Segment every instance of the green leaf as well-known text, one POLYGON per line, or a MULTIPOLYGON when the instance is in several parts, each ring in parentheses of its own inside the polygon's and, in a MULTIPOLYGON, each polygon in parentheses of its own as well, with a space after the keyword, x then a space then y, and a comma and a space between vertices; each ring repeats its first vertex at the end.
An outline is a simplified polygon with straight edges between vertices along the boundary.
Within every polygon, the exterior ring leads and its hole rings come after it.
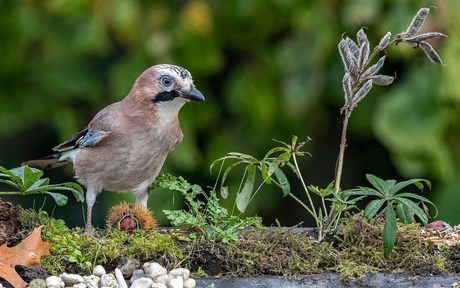
POLYGON ((68 197, 62 194, 58 193, 50 192, 45 193, 49 195, 55 200, 55 201, 58 206, 63 206, 67 203, 68 199, 68 197))
POLYGON ((267 162, 269 166, 271 163, 264 160, 263 159, 260 163, 260 169, 262 176, 263 181, 268 184, 272 184, 272 180, 273 181, 269 174, 267 170, 267 162))
POLYGON ((256 171, 256 166, 252 164, 251 164, 246 167, 246 172, 247 174, 245 182, 241 190, 237 193, 236 198, 236 206, 240 212, 244 213, 245 210, 250 201, 252 194, 254 186, 256 171))
POLYGON ((377 200, 372 200, 366 207, 364 211, 364 216, 369 220, 374 217, 386 201, 385 199, 375 199, 377 200))
POLYGON ((400 221, 407 224, 413 223, 414 221, 413 217, 411 215, 413 214, 408 212, 405 206, 401 203, 399 203, 396 207, 396 214, 397 214, 400 221))
POLYGON ((428 222, 428 216, 416 203, 411 200, 404 198, 395 198, 395 199, 404 205, 405 205, 409 213, 414 213, 422 222, 425 226, 428 222))
POLYGON ((286 176, 283 171, 279 168, 274 171, 274 174, 283 193, 283 197, 284 197, 288 196, 291 191, 290 184, 286 176))
POLYGON ((411 179, 409 180, 400 182, 393 186, 390 191, 390 195, 393 195, 402 189, 412 184, 414 184, 419 190, 423 191, 424 187, 423 183, 424 183, 431 189, 431 182, 425 179, 411 179))
POLYGON ((391 188, 396 182, 397 181, 391 180, 384 181, 383 179, 379 178, 374 175, 370 174, 366 174, 366 177, 371 185, 373 185, 378 191, 387 196, 389 195, 389 192, 391 188))
POLYGON ((438 213, 438 210, 435 204, 428 199, 422 196, 416 194, 410 193, 400 193, 396 196, 399 198, 399 197, 410 198, 416 199, 429 204, 435 208, 435 215, 432 217, 436 217, 438 213))
POLYGON ((384 196, 380 191, 370 188, 366 187, 358 187, 360 188, 346 190, 342 192, 342 195, 346 196, 344 197, 357 196, 374 196, 382 198, 384 198, 385 194, 384 196))
POLYGON ((387 203, 387 208, 385 218, 383 236, 384 253, 389 254, 392 250, 396 242, 397 232, 397 225, 395 212, 393 208, 393 203, 392 201, 387 203))

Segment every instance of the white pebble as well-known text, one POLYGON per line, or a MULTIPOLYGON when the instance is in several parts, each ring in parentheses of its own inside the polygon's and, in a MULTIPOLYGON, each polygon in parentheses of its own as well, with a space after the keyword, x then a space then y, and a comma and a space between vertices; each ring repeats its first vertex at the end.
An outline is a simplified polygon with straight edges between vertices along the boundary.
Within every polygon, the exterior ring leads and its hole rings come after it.
POLYGON ((174 277, 178 277, 178 276, 182 277, 184 281, 188 279, 190 275, 190 271, 188 269, 184 268, 177 268, 169 271, 169 274, 174 277))
POLYGON ((168 274, 163 274, 165 275, 160 275, 158 276, 154 279, 153 280, 157 283, 161 283, 167 285, 169 284, 172 277, 168 274))
POLYGON ((165 284, 159 283, 153 283, 151 287, 152 288, 168 288, 165 284))
POLYGON ((84 282, 88 288, 97 288, 99 287, 100 277, 93 275, 89 275, 91 276, 83 276, 84 282))
POLYGON ((121 288, 128 288, 128 286, 120 269, 118 268, 116 268, 115 271, 115 276, 120 287, 121 288))
POLYGON ((57 276, 51 276, 47 278, 46 281, 47 288, 61 288, 65 287, 65 283, 62 280, 62 279, 57 276))
POLYGON ((130 288, 150 288, 152 286, 153 282, 153 280, 149 278, 144 277, 136 280, 131 284, 130 288))
POLYGON ((61 280, 65 282, 65 286, 72 286, 76 284, 83 283, 84 281, 83 277, 77 274, 71 274, 63 273, 58 276, 62 279, 61 280))
POLYGON ((185 279, 183 286, 183 288, 194 288, 196 287, 196 283, 195 279, 190 278, 186 280, 185 279))
POLYGON ((165 268, 158 263, 154 262, 147 262, 143 264, 143 269, 147 277, 153 279, 158 276, 161 275, 167 274, 167 272, 166 268, 165 268))
POLYGON ((184 281, 182 277, 180 275, 179 277, 175 277, 171 279, 168 286, 171 288, 183 288, 184 284, 184 281))
POLYGON ((93 269, 93 275, 100 277, 101 277, 106 274, 106 271, 103 266, 99 265, 96 265, 93 269))
POLYGON ((101 288, 102 286, 106 287, 119 288, 119 286, 118 282, 116 278, 113 274, 106 274, 101 276, 100 284, 101 288))
POLYGON ((76 284, 75 284, 71 287, 76 288, 86 288, 87 287, 85 283, 78 283, 76 284))

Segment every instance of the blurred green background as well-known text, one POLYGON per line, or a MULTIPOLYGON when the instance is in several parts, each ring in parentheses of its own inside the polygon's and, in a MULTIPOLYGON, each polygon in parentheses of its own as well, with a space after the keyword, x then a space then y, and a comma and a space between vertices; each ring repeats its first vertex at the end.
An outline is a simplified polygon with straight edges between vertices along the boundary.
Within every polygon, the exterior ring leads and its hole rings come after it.
MULTIPOLYGON (((343 118, 340 112, 343 102, 342 85, 343 67, 336 47, 344 33, 354 39, 359 28, 364 27, 373 46, 389 31, 394 35, 405 30, 419 8, 434 6, 421 31, 439 31, 450 37, 432 43, 444 61, 444 66, 431 64, 422 51, 402 44, 389 50, 383 73, 398 76, 390 87, 375 87, 355 111, 350 122, 342 189, 368 184, 364 174, 371 173, 385 179, 428 178, 434 185, 433 190, 424 192, 441 209, 438 218, 454 224, 460 223, 457 206, 460 202, 460 82, 457 77, 460 73, 460 1, 441 1, 295 0, 176 1, 76 0, 7 0, 0 2, 0 165, 11 169, 24 161, 50 154, 53 147, 84 127, 101 108, 126 96, 136 78, 147 67, 160 63, 174 63, 190 70, 197 86, 206 97, 206 102, 188 104, 180 113, 184 141, 169 156, 162 170, 206 187, 213 186, 216 174, 208 173, 211 162, 233 150, 261 157, 276 144, 272 139, 289 142, 292 134, 298 135, 301 140, 313 138, 304 148, 313 156, 300 159, 301 168, 308 184, 325 186, 333 180, 343 118)), ((268 226, 278 219, 282 225, 311 224, 311 220, 298 204, 273 187, 266 186, 250 205, 246 215, 260 215, 268 226)), ((161 210, 183 207, 181 196, 172 192, 158 190, 151 194, 149 204, 163 225, 168 225, 161 210)), ((83 225, 82 205, 71 200, 66 207, 55 207, 51 199, 46 199, 45 209, 72 225, 83 225)), ((95 223, 101 225, 110 206, 125 199, 132 201, 132 196, 103 192, 95 206, 95 223)), ((72 166, 45 173, 52 183, 72 180, 72 166)), ((42 207, 44 198, 1 197, 5 200, 23 203, 25 207, 42 207)), ((298 181, 290 175, 295 195, 302 195, 298 181)), ((236 189, 239 175, 234 174, 230 193, 236 189)))

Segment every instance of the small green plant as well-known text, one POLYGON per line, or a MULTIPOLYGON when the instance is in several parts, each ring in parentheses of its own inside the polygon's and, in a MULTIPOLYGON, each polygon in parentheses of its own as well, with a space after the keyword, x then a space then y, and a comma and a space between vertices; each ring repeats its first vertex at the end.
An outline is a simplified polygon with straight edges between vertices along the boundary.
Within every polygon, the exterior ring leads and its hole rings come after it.
POLYGON ((249 227, 256 227, 261 225, 261 219, 257 217, 250 217, 243 219, 235 215, 230 215, 226 209, 220 205, 219 200, 214 189, 210 191, 209 195, 205 193, 201 187, 197 185, 193 185, 189 183, 181 177, 176 177, 166 174, 162 174, 157 178, 153 187, 161 187, 180 192, 184 196, 186 205, 189 207, 188 211, 182 210, 163 210, 173 226, 178 227, 187 228, 193 232, 188 236, 192 239, 203 240, 226 243, 238 240, 238 232, 243 229, 249 227))
POLYGON ((216 181, 216 186, 220 179, 220 192, 223 198, 227 198, 229 189, 226 185, 227 178, 230 172, 236 167, 241 164, 245 165, 244 173, 239 186, 237 190, 234 205, 239 211, 243 213, 249 204, 260 190, 264 184, 273 184, 279 187, 283 193, 283 196, 289 196, 302 206, 315 220, 316 226, 318 230, 318 240, 321 241, 327 233, 335 229, 340 221, 341 214, 346 211, 356 207, 354 203, 361 198, 355 198, 351 201, 344 197, 349 195, 339 195, 333 188, 333 183, 324 189, 306 185, 298 164, 297 157, 306 155, 309 153, 300 151, 307 141, 297 143, 299 137, 293 136, 290 144, 280 141, 274 140, 282 145, 272 149, 260 160, 250 155, 234 152, 229 153, 225 156, 214 161, 211 166, 211 170, 217 163, 221 163, 219 174, 216 181), (302 201, 299 197, 292 193, 288 179, 282 169, 284 167, 288 167, 296 175, 300 182, 307 198, 306 202, 302 201), (326 202, 335 203, 334 207, 337 213, 333 213, 334 217, 333 221, 325 221, 331 218, 331 207, 326 202), (262 180, 255 190, 256 176, 256 171, 260 171, 262 180), (222 174, 224 163, 228 160, 235 161, 229 165, 222 174), (313 199, 314 195, 318 196, 321 201, 319 205, 313 199))
POLYGON ((383 241, 384 253, 387 254, 391 252, 396 242, 397 230, 397 217, 402 222, 407 224, 415 222, 415 215, 425 226, 428 222, 429 213, 426 204, 432 205, 435 209, 437 215, 437 208, 431 201, 424 197, 413 193, 403 192, 401 190, 412 184, 422 191, 424 187, 423 182, 427 187, 431 188, 431 184, 428 180, 422 179, 412 179, 398 183, 394 180, 383 180, 371 174, 366 175, 369 182, 374 188, 366 187, 361 187, 344 191, 343 195, 353 197, 357 196, 364 197, 370 196, 380 198, 370 201, 364 210, 364 216, 369 219, 384 214, 383 241), (413 201, 419 201, 419 204, 413 201), (421 204, 423 208, 419 207, 421 204))
POLYGON ((63 206, 68 202, 68 197, 65 195, 50 191, 69 191, 73 194, 77 201, 84 202, 84 192, 82 187, 76 183, 72 182, 57 184, 49 184, 49 178, 40 178, 44 175, 41 170, 25 166, 14 168, 9 170, 0 166, 0 182, 13 187, 16 191, 0 191, 0 195, 24 195, 45 194, 51 196, 59 206, 63 206))

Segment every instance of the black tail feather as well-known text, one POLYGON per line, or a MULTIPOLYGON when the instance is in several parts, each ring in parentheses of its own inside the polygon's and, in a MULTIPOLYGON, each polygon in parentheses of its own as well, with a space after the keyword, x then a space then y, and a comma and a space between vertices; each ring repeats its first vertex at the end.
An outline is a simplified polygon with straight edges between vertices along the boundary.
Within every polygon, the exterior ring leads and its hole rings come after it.
POLYGON ((63 160, 59 160, 61 156, 61 153, 57 153, 40 159, 26 161, 22 163, 22 166, 26 166, 24 165, 42 170, 46 170, 55 168, 60 167, 68 163, 67 161, 63 160))

